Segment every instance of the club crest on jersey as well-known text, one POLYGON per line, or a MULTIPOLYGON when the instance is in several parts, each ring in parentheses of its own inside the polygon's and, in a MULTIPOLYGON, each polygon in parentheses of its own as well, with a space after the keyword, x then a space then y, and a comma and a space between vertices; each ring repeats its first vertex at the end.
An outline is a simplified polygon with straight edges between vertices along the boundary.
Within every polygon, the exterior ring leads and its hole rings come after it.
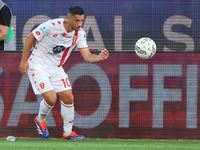
POLYGON ((76 42, 78 38, 78 36, 74 36, 73 38, 72 45, 76 44, 76 42))
POLYGON ((65 47, 61 45, 57 45, 57 46, 53 48, 53 53, 59 53, 65 50, 65 47))
POLYGON ((40 84, 39 84, 42 90, 43 88, 44 90, 44 82, 40 82, 40 84))

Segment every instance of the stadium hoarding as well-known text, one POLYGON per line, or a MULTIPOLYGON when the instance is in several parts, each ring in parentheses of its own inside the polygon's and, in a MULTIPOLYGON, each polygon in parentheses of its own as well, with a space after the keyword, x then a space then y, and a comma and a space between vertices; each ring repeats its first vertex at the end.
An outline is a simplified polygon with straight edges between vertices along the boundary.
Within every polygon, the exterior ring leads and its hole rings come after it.
MULTIPOLYGON (((64 66, 65 71, 68 73, 70 81, 73 87, 73 91, 75 98, 75 117, 74 130, 91 138, 168 138, 199 139, 198 131, 200 122, 199 117, 199 68, 200 64, 199 59, 199 53, 157 53, 154 57, 149 60, 144 60, 137 57, 135 53, 124 52, 122 53, 111 53, 109 60, 93 64, 84 63, 80 53, 74 51, 64 66)), ((4 52, 0 54, 0 137, 11 135, 26 137, 36 137, 38 136, 34 122, 34 118, 38 112, 39 104, 43 96, 35 96, 33 92, 27 76, 22 76, 18 70, 19 64, 21 57, 21 53, 4 52)), ((50 134, 51 137, 61 137, 62 133, 62 119, 60 113, 60 100, 58 99, 57 103, 48 117, 47 121, 50 134)))
POLYGON ((199 20, 200 0, 194 0, 190 1, 182 0, 162 0, 164 1, 156 0, 151 1, 149 0, 105 0, 97 1, 85 0, 81 1, 77 0, 71 1, 55 0, 57 1, 47 0, 42 1, 38 0, 33 1, 27 0, 7 0, 6 3, 11 7, 14 16, 13 19, 14 29, 16 37, 17 50, 21 51, 26 37, 32 29, 36 27, 39 24, 50 19, 61 17, 66 17, 68 8, 73 5, 81 5, 85 11, 86 18, 83 27, 86 33, 90 49, 100 50, 105 47, 111 51, 115 51, 132 50, 136 41, 142 37, 150 37, 157 43, 158 51, 174 51, 178 52, 189 51, 199 51, 199 38, 200 32, 199 28, 200 24, 199 20))

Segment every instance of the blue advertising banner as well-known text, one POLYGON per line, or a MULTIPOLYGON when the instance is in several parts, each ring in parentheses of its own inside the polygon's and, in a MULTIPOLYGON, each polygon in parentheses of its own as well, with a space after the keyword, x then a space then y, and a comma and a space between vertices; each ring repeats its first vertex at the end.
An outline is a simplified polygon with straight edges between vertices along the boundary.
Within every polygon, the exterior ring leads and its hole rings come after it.
POLYGON ((125 51, 127 50, 132 51, 137 40, 142 37, 150 37, 157 43, 157 51, 170 51, 186 52, 199 51, 200 19, 199 21, 200 8, 200 1, 196 0, 166 0, 162 1, 158 0, 103 0, 99 1, 87 0, 75 0, 71 1, 67 0, 37 0, 33 1, 27 0, 7 0, 3 2, 8 4, 12 10, 14 16, 13 19, 16 38, 17 48, 18 52, 22 50, 24 41, 27 35, 35 27, 39 24, 50 19, 61 17, 66 17, 68 8, 73 5, 80 5, 85 11, 85 22, 83 27, 86 32, 89 46, 92 49, 100 50, 105 47, 111 51, 125 51))

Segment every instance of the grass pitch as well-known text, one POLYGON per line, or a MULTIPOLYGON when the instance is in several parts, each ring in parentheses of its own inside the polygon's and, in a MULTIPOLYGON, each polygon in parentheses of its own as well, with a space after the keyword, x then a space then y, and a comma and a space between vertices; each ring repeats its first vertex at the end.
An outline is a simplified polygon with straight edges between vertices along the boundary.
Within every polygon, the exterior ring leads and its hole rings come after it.
POLYGON ((40 138, 21 138, 17 137, 15 142, 6 141, 6 138, 0 138, 0 150, 199 150, 200 148, 200 141, 196 140, 154 140, 146 139, 142 140, 130 139, 86 139, 78 141, 70 140, 66 141, 61 139, 62 138, 50 138, 46 139, 40 138))

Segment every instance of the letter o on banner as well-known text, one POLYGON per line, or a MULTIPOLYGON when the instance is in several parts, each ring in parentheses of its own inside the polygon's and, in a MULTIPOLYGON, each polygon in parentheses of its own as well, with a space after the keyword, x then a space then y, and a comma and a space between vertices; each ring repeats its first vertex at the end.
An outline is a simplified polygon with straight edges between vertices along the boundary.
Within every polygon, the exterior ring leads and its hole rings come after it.
POLYGON ((112 98, 111 85, 108 77, 104 71, 98 66, 94 64, 82 63, 80 64, 74 65, 68 72, 68 73, 70 80, 71 85, 79 78, 83 76, 89 76, 96 80, 100 88, 101 96, 100 103, 96 111, 92 114, 87 116, 79 114, 75 111, 75 119, 74 126, 78 127, 79 128, 86 129, 93 128, 97 126, 104 121, 108 114, 110 110, 111 102, 112 98))

